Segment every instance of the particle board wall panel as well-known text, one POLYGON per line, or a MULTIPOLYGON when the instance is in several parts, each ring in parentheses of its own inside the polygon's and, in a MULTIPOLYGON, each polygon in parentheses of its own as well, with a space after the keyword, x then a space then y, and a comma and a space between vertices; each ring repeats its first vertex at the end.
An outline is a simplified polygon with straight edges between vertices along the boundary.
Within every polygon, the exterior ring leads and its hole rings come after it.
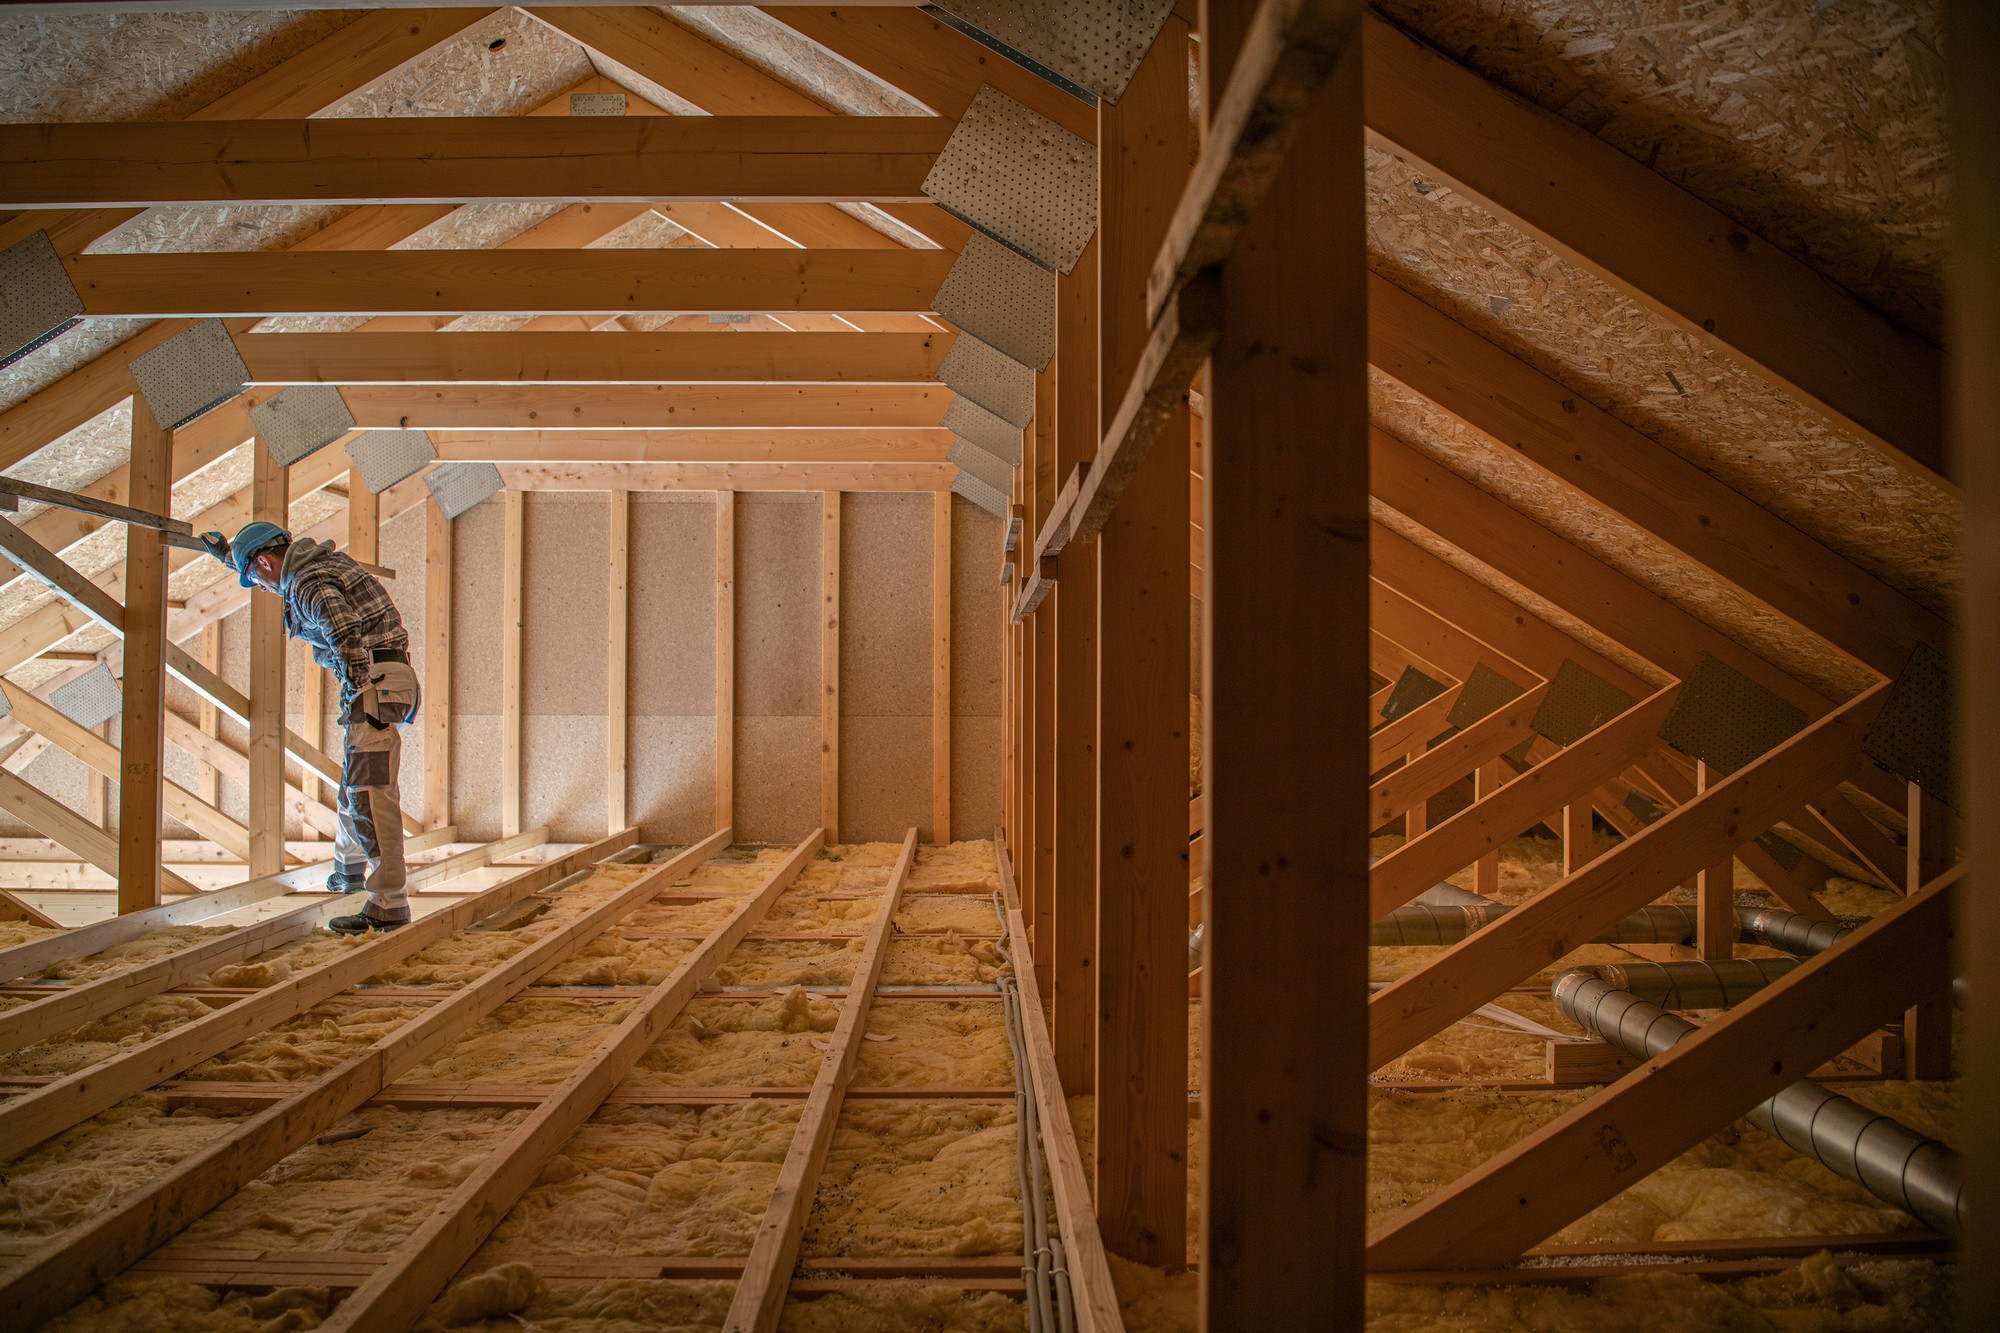
MULTIPOLYGON (((771 493, 745 492, 737 498, 737 708, 738 717, 819 717, 820 497, 815 492, 771 493)), ((739 770, 740 787, 748 770, 739 770)))
MULTIPOLYGON (((454 709, 451 720, 451 811, 461 841, 483 842, 500 838, 499 766, 500 762, 499 718, 497 713, 470 714, 454 709)), ((461 660, 455 652, 454 667, 461 660)))
POLYGON ((713 831, 709 817, 713 796, 713 717, 715 677, 713 579, 715 543, 714 502, 711 493, 635 493, 631 500, 628 634, 628 816, 646 841, 685 841, 713 831))
POLYGON ((548 827, 555 841, 586 841, 601 834, 607 818, 603 759, 606 720, 602 713, 595 715, 524 713, 522 721, 522 815, 524 828, 548 827))
POLYGON ((920 839, 928 841, 931 819, 929 750, 931 725, 929 716, 858 716, 842 714, 841 835, 844 842, 895 841, 897 831, 918 827, 920 839))
POLYGON ((500 836, 500 752, 499 719, 501 689, 503 505, 497 496, 452 521, 451 611, 452 677, 450 708, 451 812, 464 840, 489 840, 500 836))
MULTIPOLYGON (((784 842, 793 828, 809 831, 818 824, 820 804, 820 720, 816 712, 805 716, 737 716, 735 835, 739 842, 784 842)), ((817 505, 811 511, 817 521, 817 505)))
POLYGON ((929 829, 931 499, 919 494, 853 493, 843 496, 841 579, 841 656, 840 837, 845 841, 891 840, 913 825, 929 829))
MULTIPOLYGON (((711 820, 714 771, 712 722, 708 716, 634 715, 630 717, 628 776, 630 802, 627 818, 638 825, 642 842, 686 843, 696 841, 714 830, 711 820)), ((747 837, 739 830, 738 841, 747 837)))
POLYGON ((521 706, 523 717, 602 717, 605 711, 604 643, 609 630, 605 564, 596 554, 604 550, 608 535, 606 507, 602 495, 586 492, 525 494, 521 706))
POLYGON ((953 731, 952 768, 952 816, 954 828, 970 836, 982 836, 1002 818, 1001 731, 1001 680, 1003 633, 1001 600, 993 583, 1002 537, 1002 521, 955 495, 952 510, 952 650, 951 708, 953 731))

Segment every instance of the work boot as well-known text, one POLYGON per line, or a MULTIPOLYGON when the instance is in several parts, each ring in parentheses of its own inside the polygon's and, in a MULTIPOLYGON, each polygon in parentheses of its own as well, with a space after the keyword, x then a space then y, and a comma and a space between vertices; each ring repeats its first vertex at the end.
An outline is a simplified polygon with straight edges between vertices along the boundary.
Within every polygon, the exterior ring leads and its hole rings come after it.
POLYGON ((371 930, 387 932, 408 924, 407 920, 394 921, 379 919, 362 912, 355 914, 331 918, 327 923, 329 929, 337 934, 351 936, 364 934, 371 930))

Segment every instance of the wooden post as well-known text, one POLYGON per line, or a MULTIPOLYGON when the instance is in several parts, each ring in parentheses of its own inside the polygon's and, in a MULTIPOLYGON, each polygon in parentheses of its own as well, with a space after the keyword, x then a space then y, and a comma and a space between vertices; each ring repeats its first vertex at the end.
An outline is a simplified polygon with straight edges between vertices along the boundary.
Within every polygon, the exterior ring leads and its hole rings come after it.
MULTIPOLYGON (((1951 810, 1942 800, 1912 784, 1908 787, 1907 872, 1905 892, 1912 894, 1947 871, 1955 861, 1951 810)), ((1949 988, 1908 1009, 1904 1021, 1905 1078, 1932 1080, 1952 1076, 1952 1047, 1953 997, 1949 988)))
POLYGON ((840 706, 840 552, 841 492, 822 492, 823 512, 822 532, 821 705, 821 822, 828 844, 838 843, 840 706))
POLYGON ((502 494, 504 507, 502 611, 500 756, 501 770, 501 836, 510 837, 521 832, 522 810, 522 727, 521 720, 524 521, 524 493, 510 488, 502 494))
MULTIPOLYGON (((249 873, 254 877, 275 874, 283 869, 285 828, 284 783, 286 704, 286 646, 283 627, 283 604, 275 594, 259 589, 253 590, 250 602, 250 641, 249 796, 246 822, 250 835, 249 873)), ((260 441, 253 441, 252 518, 284 526, 287 522, 288 492, 286 469, 277 464, 260 441)))
POLYGON ((942 845, 951 842, 952 713, 951 709, 952 589, 952 493, 945 491, 934 494, 933 507, 932 597, 931 842, 942 845))
MULTIPOLYGON (((123 700, 121 713, 118 854, 118 912, 122 914, 152 907, 160 902, 163 813, 165 681, 168 561, 161 532, 128 525, 125 599, 123 700)), ((131 397, 132 427, 129 473, 130 504, 160 513, 171 512, 172 432, 158 424, 141 394, 131 397)))
POLYGON ((425 828, 438 829, 450 823, 450 733, 451 629, 453 572, 451 524, 433 498, 425 501, 426 525, 425 566, 424 676, 423 687, 424 749, 423 807, 425 828))
POLYGON ((349 469, 347 515, 348 523, 348 553, 354 560, 365 563, 380 563, 380 497, 369 490, 358 469, 349 469))
POLYGON ((734 644, 735 492, 721 491, 716 493, 715 694, 715 760, 714 827, 727 827, 733 824, 734 644))
MULTIPOLYGON (((198 648, 198 658, 202 665, 212 671, 220 668, 220 622, 212 621, 202 628, 198 648)), ((209 805, 220 805, 220 771, 204 759, 198 766, 197 795, 209 805)), ((215 703, 203 696, 199 703, 198 725, 203 735, 213 738, 219 736, 219 717, 215 703)), ((316 781, 308 776, 304 793, 316 797, 316 781)))
MULTIPOLYGON (((1054 782, 1055 792, 1054 940, 1042 946, 1052 957, 1053 1044, 1062 1087, 1071 1096, 1095 1089, 1096 1033, 1095 957, 1097 948, 1097 699, 1098 543, 1067 543, 1057 559, 1059 579, 1052 610, 1056 625, 1054 782)), ((1098 242, 1093 238, 1072 273, 1057 278, 1057 481, 1061 483, 1096 455, 1100 428, 1098 380, 1098 242)), ((1016 557, 1024 569, 1033 551, 1016 557)))
POLYGON ((1562 819, 1564 875, 1571 874, 1596 858, 1596 851, 1591 804, 1586 797, 1563 806, 1562 819))
MULTIPOLYGON (((1055 836, 1056 608, 1048 603, 1061 597, 1058 585, 1030 622, 1033 639, 1034 670, 1030 683, 1033 714, 1031 745, 1034 808, 1032 854, 1020 859, 1031 862, 1035 889, 1032 932, 1040 947, 1033 951, 1039 986, 1052 990, 1055 943, 1055 836)), ((1053 508, 1057 487, 1056 467, 1057 367, 1052 360, 1046 372, 1037 377, 1036 417, 1025 441, 1023 473, 1034 496, 1022 540, 1039 531, 1053 508)))
MULTIPOLYGON (((1098 947, 1097 1210, 1107 1249, 1137 1262, 1177 1270, 1186 1263, 1186 1090, 1187 1086, 1185 881, 1190 608, 1187 592, 1190 422, 1184 405, 1160 432, 1099 535, 1098 947)), ((1101 429, 1122 399, 1148 341, 1145 282, 1189 172, 1188 28, 1171 16, 1117 106, 1099 106, 1101 429)))
POLYGON ((605 771, 608 833, 616 833, 627 824, 627 667, 630 493, 620 490, 609 492, 609 533, 607 555, 608 606, 605 771))
MULTIPOLYGON (((1209 858, 1203 998, 1203 1221, 1200 1308, 1204 1329, 1360 1328, 1367 1122, 1368 724, 1353 702, 1369 693, 1368 642, 1352 629, 1369 618, 1366 323, 1324 312, 1362 310, 1365 296, 1360 44, 1357 38, 1299 130, 1289 157, 1222 270, 1222 335, 1211 360, 1210 451, 1205 455, 1207 824, 1202 840, 1209 858), (1283 612, 1308 587, 1317 609, 1307 624, 1283 612), (1321 1033, 1303 1059, 1298 1033, 1321 1033)), ((1231 63, 1217 52, 1218 79, 1231 63)))
MULTIPOLYGON (((1698 950, 1702 958, 1732 958, 1736 937, 1733 855, 1725 855, 1714 865, 1699 871, 1697 879, 1698 950)), ((1722 776, 1703 762, 1697 765, 1697 791, 1706 791, 1720 781, 1722 776)))
MULTIPOLYGON (((1492 896, 1499 889, 1499 854, 1497 850, 1482 855, 1474 864, 1475 876, 1474 891, 1484 896, 1492 896)), ((1475 801, 1484 799, 1494 793, 1505 781, 1505 760, 1495 760, 1480 766, 1475 775, 1475 801)))

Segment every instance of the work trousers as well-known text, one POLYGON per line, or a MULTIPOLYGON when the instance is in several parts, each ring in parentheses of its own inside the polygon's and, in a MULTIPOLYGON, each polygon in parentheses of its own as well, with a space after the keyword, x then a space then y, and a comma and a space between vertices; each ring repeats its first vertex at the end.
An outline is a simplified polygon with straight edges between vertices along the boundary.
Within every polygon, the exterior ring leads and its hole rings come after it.
POLYGON ((344 884, 365 887, 367 898, 362 913, 380 921, 410 921, 399 786, 401 728, 415 718, 420 697, 415 674, 406 663, 388 662, 374 665, 369 686, 349 703, 344 728, 344 764, 338 799, 339 824, 334 847, 336 875, 344 884))

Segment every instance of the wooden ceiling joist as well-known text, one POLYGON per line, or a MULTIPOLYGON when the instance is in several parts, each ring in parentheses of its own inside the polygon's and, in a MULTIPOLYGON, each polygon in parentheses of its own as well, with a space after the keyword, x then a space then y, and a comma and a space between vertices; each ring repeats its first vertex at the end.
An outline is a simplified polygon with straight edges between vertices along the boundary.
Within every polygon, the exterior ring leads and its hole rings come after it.
POLYGON ((954 125, 936 117, 734 116, 598 117, 514 116, 211 121, 0 125, 0 156, 11 168, 0 180, 0 206, 46 209, 247 203, 381 204, 390 202, 747 200, 796 201, 860 200, 923 201, 922 183, 954 125))
POLYGON ((827 464, 945 463, 954 437, 948 430, 806 429, 763 430, 493 431, 438 430, 431 433, 441 461, 491 461, 497 463, 582 463, 827 464))
POLYGON ((910 386, 889 384, 793 385, 648 383, 607 385, 376 385, 343 387, 342 395, 360 428, 546 430, 570 427, 593 430, 692 428, 771 429, 802 428, 935 429, 955 395, 942 385, 910 386))
POLYGON ((84 256, 67 262, 88 316, 206 316, 613 313, 844 311, 927 312, 953 258, 937 251, 649 250, 562 250, 194 253, 84 256))

